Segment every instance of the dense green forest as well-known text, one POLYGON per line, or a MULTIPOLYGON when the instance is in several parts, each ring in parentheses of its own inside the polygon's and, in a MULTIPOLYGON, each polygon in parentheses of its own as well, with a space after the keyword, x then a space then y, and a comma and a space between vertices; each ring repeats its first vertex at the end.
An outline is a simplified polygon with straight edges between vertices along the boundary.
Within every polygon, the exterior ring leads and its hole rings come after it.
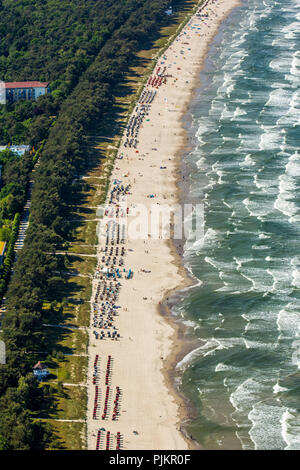
MULTIPOLYGON (((16 81, 37 80, 50 82, 51 94, 41 97, 36 101, 23 101, 5 106, 0 106, 0 144, 28 144, 34 149, 38 149, 48 136, 63 103, 75 87, 82 74, 94 60, 105 43, 111 36, 128 18, 136 6, 144 2, 106 0, 105 2, 91 0, 87 1, 49 1, 37 2, 33 0, 0 1, 0 79, 4 81, 16 81)), ((20 159, 8 151, 0 152, 0 162, 2 173, 0 192, 0 241, 12 240, 12 225, 15 215, 23 210, 29 182, 29 176, 34 163, 28 154, 20 159)), ((7 282, 2 282, 4 277, 8 279, 7 268, 1 267, 0 272, 0 299, 4 292, 7 282)))
MULTIPOLYGON (((12 220, 17 212, 21 212, 25 202, 28 183, 28 177, 33 165, 33 160, 31 155, 25 154, 22 158, 8 149, 4 151, 0 152, 1 178, 0 203, 0 226, 5 228, 7 220, 12 220)), ((7 240, 9 237, 9 232, 4 229, 0 229, 0 240, 7 240)))
POLYGON ((14 260, 14 245, 17 239, 20 219, 20 215, 26 201, 30 175, 33 168, 34 161, 34 157, 31 152, 27 152, 22 156, 8 149, 0 152, 0 166, 1 170, 0 187, 0 241, 7 242, 5 258, 4 262, 0 265, 0 303, 5 293, 10 277, 12 265, 14 260))
MULTIPOLYGON (((68 219, 71 204, 77 196, 78 187, 71 184, 75 176, 83 172, 89 158, 89 151, 86 144, 86 134, 94 123, 101 127, 114 102, 117 86, 123 79, 136 54, 167 20, 164 12, 170 0, 42 0, 0 0, 0 78, 7 80, 41 80, 50 82, 51 95, 40 97, 36 102, 21 102, 0 108, 0 143, 29 143, 37 148, 45 141, 41 152, 40 165, 36 172, 32 202, 30 223, 24 247, 15 265, 7 296, 7 310, 3 322, 3 336, 7 350, 7 364, 0 366, 0 449, 41 449, 55 447, 55 438, 47 425, 33 419, 37 412, 45 403, 44 392, 31 374, 33 364, 30 352, 47 350, 47 338, 43 332, 42 324, 47 322, 47 310, 43 309, 43 302, 51 297, 51 293, 63 282, 64 259, 51 254, 70 239, 71 229, 68 219)), ((16 211, 18 200, 22 205, 32 158, 18 160, 14 159, 5 167, 4 177, 7 185, 14 184, 16 211), (27 178, 23 180, 23 171, 27 178)), ((10 208, 7 203, 3 209, 3 218, 10 208)))
POLYGON ((133 10, 145 2, 137 0, 106 0, 102 1, 88 0, 49 0, 45 1, 27 0, 2 0, 0 6, 0 79, 4 81, 15 81, 38 80, 50 83, 51 95, 42 97, 35 102, 21 102, 16 105, 0 109, 0 143, 6 144, 10 142, 17 144, 27 143, 37 146, 39 142, 47 136, 52 122, 58 112, 63 101, 73 90, 84 71, 91 65, 105 43, 120 26, 125 23, 133 10))

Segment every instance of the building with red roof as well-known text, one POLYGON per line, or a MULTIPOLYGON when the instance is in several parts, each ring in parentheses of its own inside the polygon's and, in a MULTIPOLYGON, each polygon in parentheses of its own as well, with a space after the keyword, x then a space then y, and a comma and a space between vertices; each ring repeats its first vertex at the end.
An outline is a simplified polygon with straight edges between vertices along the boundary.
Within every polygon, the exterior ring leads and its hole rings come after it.
POLYGON ((40 96, 44 95, 49 92, 49 82, 29 81, 27 82, 6 82, 4 85, 6 93, 6 100, 9 102, 14 102, 20 100, 36 100, 40 96))
POLYGON ((41 380, 49 375, 49 371, 47 366, 39 361, 38 361, 36 365, 33 368, 33 373, 35 377, 39 380, 41 380))

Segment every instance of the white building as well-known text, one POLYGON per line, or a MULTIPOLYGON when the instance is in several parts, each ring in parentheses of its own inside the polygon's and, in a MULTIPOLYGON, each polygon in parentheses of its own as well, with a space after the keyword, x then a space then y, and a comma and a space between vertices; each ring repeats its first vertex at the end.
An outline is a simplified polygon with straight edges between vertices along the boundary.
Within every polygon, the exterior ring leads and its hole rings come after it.
POLYGON ((36 81, 30 82, 9 82, 5 83, 6 99, 7 102, 14 102, 20 100, 36 100, 40 96, 44 95, 49 92, 49 83, 44 83, 36 81))
POLYGON ((8 149, 9 150, 14 153, 17 153, 19 156, 23 156, 26 151, 27 153, 30 149, 30 146, 26 145, 14 145, 10 146, 0 146, 0 152, 8 149))
POLYGON ((42 364, 39 360, 38 362, 33 368, 33 373, 35 377, 39 380, 43 380, 45 378, 49 375, 49 371, 46 365, 42 364))

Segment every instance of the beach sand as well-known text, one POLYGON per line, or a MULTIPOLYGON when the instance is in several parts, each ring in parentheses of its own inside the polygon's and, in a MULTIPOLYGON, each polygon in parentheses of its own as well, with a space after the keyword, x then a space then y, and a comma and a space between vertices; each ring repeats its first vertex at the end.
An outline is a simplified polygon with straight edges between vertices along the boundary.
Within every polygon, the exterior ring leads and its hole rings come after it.
MULTIPOLYGON (((121 279, 122 288, 117 303, 120 307, 115 323, 121 335, 120 341, 94 339, 93 326, 89 327, 89 364, 87 381, 88 397, 87 420, 87 439, 88 449, 95 450, 97 431, 102 428, 111 432, 110 449, 116 449, 116 432, 122 435, 122 450, 166 449, 181 450, 198 448, 180 432, 181 421, 185 415, 184 403, 176 394, 166 375, 179 342, 175 327, 160 314, 160 306, 168 293, 190 282, 180 266, 180 259, 168 240, 148 238, 134 240, 129 237, 124 246, 126 250, 125 267, 134 271, 133 279, 121 279), (105 373, 108 354, 112 356, 111 392, 109 410, 109 418, 101 420, 105 391, 105 373), (95 387, 92 383, 95 354, 99 355, 99 398, 100 408, 99 419, 93 419, 95 387), (119 416, 115 422, 111 418, 116 386, 121 388, 119 416)), ((124 139, 119 152, 125 158, 116 160, 112 174, 110 190, 113 186, 113 179, 120 179, 124 185, 131 184, 128 206, 131 210, 140 203, 150 211, 152 205, 162 204, 175 205, 178 201, 178 158, 187 141, 183 128, 182 118, 199 78, 199 73, 204 61, 207 49, 221 22, 239 0, 209 1, 201 13, 210 13, 208 18, 193 17, 158 61, 158 66, 167 67, 167 83, 160 86, 149 113, 140 129, 137 149, 124 147, 124 139), (153 193, 156 198, 148 198, 153 193)), ((99 240, 99 259, 105 242, 99 240)), ((99 281, 94 280, 94 291, 99 281)), ((100 448, 105 449, 104 438, 100 448)))

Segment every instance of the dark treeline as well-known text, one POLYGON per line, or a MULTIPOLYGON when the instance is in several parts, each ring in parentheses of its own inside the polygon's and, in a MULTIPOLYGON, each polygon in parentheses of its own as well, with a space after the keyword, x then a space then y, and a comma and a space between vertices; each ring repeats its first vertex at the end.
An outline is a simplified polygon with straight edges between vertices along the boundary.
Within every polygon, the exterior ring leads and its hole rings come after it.
POLYGON ((14 153, 8 149, 0 152, 0 165, 1 169, 0 188, 0 241, 8 241, 11 234, 12 223, 16 213, 20 213, 24 206, 26 200, 29 181, 29 177, 33 167, 33 158, 31 154, 27 152, 24 156, 20 157, 18 154, 14 153))
POLYGON ((20 214, 16 213, 10 229, 10 234, 8 242, 8 245, 6 253, 5 258, 1 266, 0 273, 0 298, 2 299, 7 288, 8 283, 10 279, 12 266, 14 261, 14 247, 18 237, 18 233, 20 221, 20 214))
POLYGON ((1 169, 0 188, 0 242, 6 242, 6 249, 4 261, 0 265, 0 302, 2 303, 10 278, 14 260, 14 245, 17 240, 20 220, 20 214, 23 210, 27 197, 31 173, 34 165, 35 157, 31 152, 27 152, 22 156, 7 149, 0 152, 0 165, 1 169))
MULTIPOLYGON (((61 103, 59 115, 51 129, 41 155, 40 166, 37 170, 32 200, 30 224, 23 249, 15 265, 14 272, 7 295, 7 311, 3 323, 3 335, 7 350, 7 364, 0 367, 0 447, 13 449, 22 448, 42 448, 51 446, 52 435, 47 427, 33 419, 34 414, 43 401, 43 393, 30 372, 32 365, 30 353, 36 351, 47 350, 47 339, 43 333, 42 323, 47 322, 47 310, 43 309, 43 302, 51 297, 63 279, 64 261, 58 257, 51 254, 69 240, 71 227, 68 222, 70 205, 76 196, 76 185, 72 185, 72 180, 86 168, 89 156, 85 135, 96 121, 100 128, 114 102, 114 94, 133 60, 135 54, 158 30, 165 19, 164 11, 169 4, 169 0, 114 0, 114 7, 124 8, 129 13, 122 24, 115 28, 95 58, 83 72, 70 95, 61 103), (17 431, 12 433, 12 427, 17 431)), ((92 4, 99 8, 111 3, 102 1, 60 1, 69 11, 72 5, 92 4)), ((15 4, 24 6, 34 2, 19 0, 15 4)), ((55 0, 37 3, 58 4, 55 0)), ((14 3, 11 1, 2 1, 2 5, 14 3)))

